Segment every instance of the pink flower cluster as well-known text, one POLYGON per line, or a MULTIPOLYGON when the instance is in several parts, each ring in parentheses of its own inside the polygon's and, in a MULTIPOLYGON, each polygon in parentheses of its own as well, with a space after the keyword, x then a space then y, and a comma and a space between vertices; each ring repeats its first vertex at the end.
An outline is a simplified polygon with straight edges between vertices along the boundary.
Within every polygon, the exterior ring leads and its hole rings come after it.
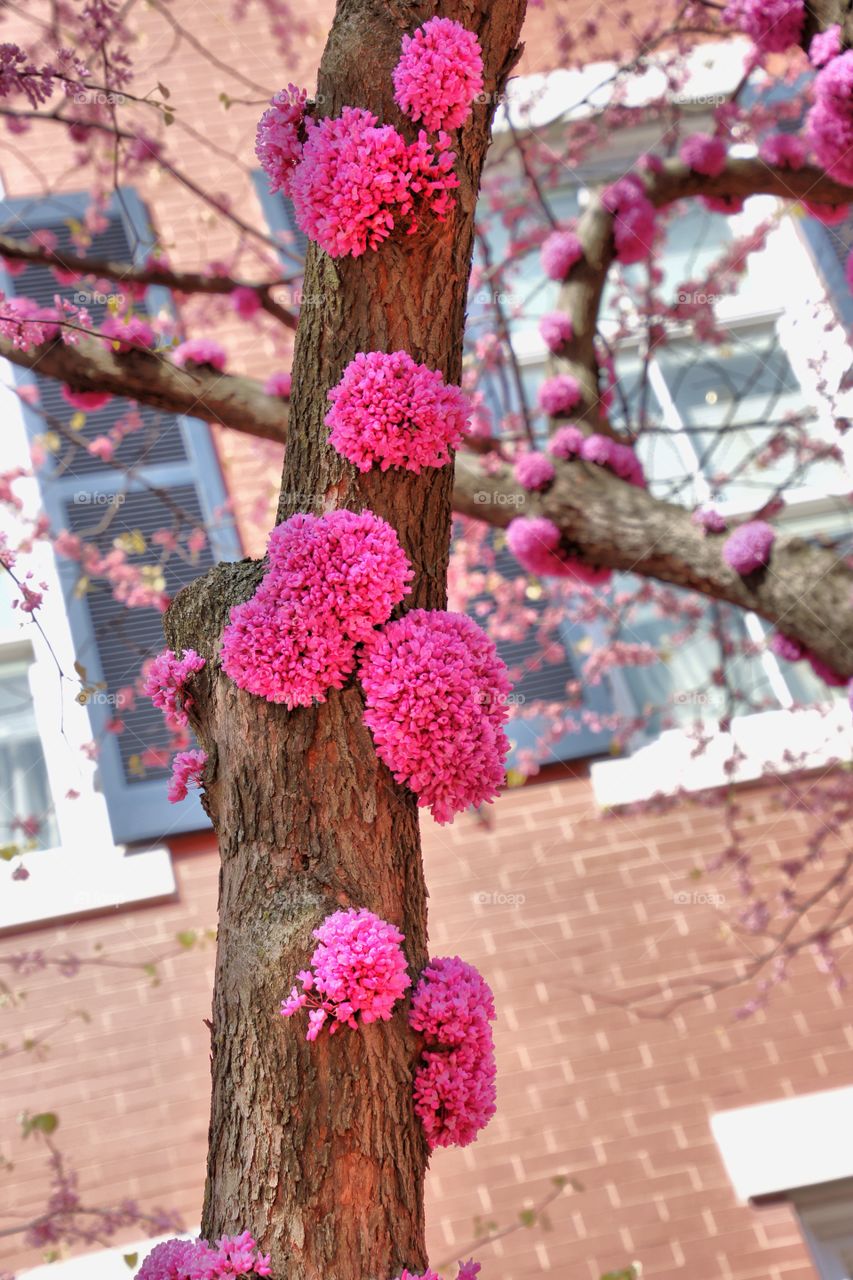
POLYGON ((610 569, 589 565, 569 555, 562 550, 560 530, 553 522, 544 517, 518 517, 511 521, 507 529, 507 544, 511 552, 522 566, 529 572, 537 575, 571 578, 590 586, 607 584, 612 576, 610 569))
POLYGON ((756 520, 747 522, 737 527, 729 536, 723 545, 722 554, 724 561, 736 572, 744 576, 768 564, 776 534, 774 529, 764 521, 756 520))
POLYGON ((453 203, 452 191, 460 184, 452 169, 455 159, 447 133, 440 133, 432 146, 422 130, 416 142, 409 145, 392 126, 379 126, 375 115, 361 108, 345 107, 340 117, 306 121, 307 138, 301 158, 290 179, 290 191, 300 229, 332 257, 359 256, 369 249, 375 250, 403 222, 410 233, 416 230, 424 209, 444 222, 453 203))
POLYGON ((401 944, 405 937, 400 931, 368 910, 352 908, 329 915, 312 934, 320 942, 311 959, 312 968, 296 975, 303 988, 301 992, 294 986, 289 997, 281 1003, 280 1014, 288 1018, 304 1007, 310 1007, 307 1040, 314 1041, 328 1020, 330 1035, 343 1024, 357 1030, 359 1017, 364 1024, 390 1019, 395 1004, 411 984, 401 944))
POLYGON ((723 19, 728 23, 737 27, 752 39, 758 49, 763 53, 774 53, 783 52, 799 42, 805 17, 804 0, 731 0, 723 13, 723 19))
POLYGON ((269 542, 269 568, 253 598, 231 609, 231 621, 224 631, 221 652, 222 668, 240 687, 267 700, 292 707, 324 700, 329 688, 340 688, 355 667, 355 644, 366 639, 404 597, 413 573, 392 527, 369 511, 357 513, 340 509, 319 517, 298 513, 272 531, 269 542))
POLYGON ((570 424, 557 430, 549 439, 547 447, 552 456, 562 460, 580 459, 606 468, 627 482, 638 487, 646 487, 646 479, 642 465, 631 446, 598 433, 586 435, 575 425, 570 424))
POLYGON ((796 170, 802 167, 806 158, 806 148, 801 138, 791 134, 780 133, 767 136, 761 143, 759 149, 759 158, 766 164, 781 168, 796 170))
POLYGON ((290 372, 284 371, 272 373, 266 380, 263 387, 264 391, 267 395, 279 397, 286 399, 290 397, 292 388, 292 376, 290 372))
POLYGON ((712 177, 719 176, 726 167, 726 147, 724 141, 719 137, 703 133, 696 133, 685 139, 680 148, 679 157, 685 165, 697 173, 712 177))
POLYGON ((167 796, 170 803, 176 803, 185 799, 187 795, 189 786, 201 787, 202 783, 201 775, 206 765, 208 757, 206 751, 199 749, 176 753, 172 761, 172 768, 171 777, 167 792, 167 796))
POLYGON ((432 958, 421 976, 412 1000, 409 1018, 412 1028, 423 1035, 426 1043, 414 1080, 415 1111, 422 1121, 429 1147, 470 1144, 496 1111, 494 1044, 490 1024, 496 1017, 492 992, 476 969, 457 957, 432 958))
POLYGON ((841 25, 837 23, 830 26, 825 30, 815 34, 810 43, 808 53, 809 59, 814 67, 822 67, 841 52, 841 25))
POLYGON ((541 263, 543 270, 548 278, 560 282, 566 280, 572 268, 583 256, 583 247, 579 238, 573 230, 556 230, 547 237, 541 247, 541 263))
POLYGON ((441 467, 450 460, 450 450, 459 447, 470 419, 470 404, 459 387, 445 384, 442 374, 414 361, 405 351, 386 354, 380 352, 360 353, 347 365, 340 383, 327 393, 332 406, 324 421, 331 430, 328 443, 364 473, 376 462, 383 471, 395 466, 419 474, 424 467, 441 467))
POLYGON ((222 1236, 214 1248, 202 1240, 190 1241, 175 1239, 158 1244, 146 1257, 134 1280, 222 1280, 239 1277, 267 1277, 271 1275, 270 1256, 261 1253, 249 1231, 233 1237, 222 1236))
POLYGON ((140 316, 133 314, 122 315, 107 315, 101 324, 100 331, 104 338, 104 346, 111 351, 117 350, 120 355, 134 349, 145 348, 152 349, 156 344, 156 335, 150 324, 140 316))
POLYGON ((224 348, 215 340, 207 338, 194 338, 185 341, 177 346, 172 353, 172 357, 175 364, 182 367, 186 365, 207 365, 221 372, 225 369, 227 358, 224 348))
POLYGON ((817 676, 830 686, 841 687, 848 683, 848 677, 842 675, 812 652, 798 640, 777 630, 770 637, 769 647, 776 656, 786 661, 795 662, 806 659, 817 676))
POLYGON ((702 528, 704 532, 717 534, 727 531, 727 519, 714 508, 696 508, 691 517, 692 523, 702 528))
POLYGON ((549 350, 555 353, 559 352, 573 338, 573 327, 570 317, 565 312, 555 312, 544 315, 539 324, 539 332, 549 350))
POLYGON ((112 400, 112 396, 109 392, 97 391, 76 391, 67 386, 63 385, 60 390, 63 398, 70 406, 83 412, 94 412, 106 406, 112 400))
MULTIPOLYGON (((465 1262, 459 1262, 456 1280, 475 1280, 481 1270, 481 1264, 473 1260, 465 1262)), ((429 1267, 424 1273, 411 1273, 405 1268, 397 1280, 441 1280, 440 1276, 429 1267)))
POLYGON ((359 674, 366 698, 365 721, 372 733, 377 754, 393 773, 397 782, 408 786, 439 823, 446 823, 466 807, 480 805, 494 798, 504 782, 504 762, 510 746, 503 729, 508 714, 507 697, 512 688, 506 670, 492 642, 470 617, 457 613, 415 609, 375 633, 365 646, 359 674))
POLYGON ((180 659, 170 650, 163 651, 152 660, 146 671, 143 686, 144 692, 163 713, 168 726, 178 729, 188 725, 187 709, 193 705, 193 698, 184 691, 187 680, 205 666, 205 659, 191 649, 184 650, 180 659))
POLYGON ((547 488, 553 481, 556 474, 553 464, 541 453, 533 451, 521 455, 515 463, 514 474, 516 481, 524 488, 530 491, 541 491, 547 488))
POLYGON ((393 73, 395 100, 403 112, 416 122, 421 121, 428 131, 459 128, 470 117, 472 103, 483 90, 483 64, 480 44, 475 33, 465 29, 460 23, 449 18, 433 17, 411 35, 403 36, 401 56, 393 73))
POLYGON ((558 374, 544 380, 539 389, 538 402, 541 409, 549 416, 553 417, 566 414, 578 405, 581 399, 581 389, 577 379, 568 374, 558 374))
POLYGON ((617 259, 625 265, 636 263, 649 257, 652 251, 656 226, 654 207, 648 197, 642 180, 633 174, 629 174, 607 187, 602 195, 602 204, 613 216, 614 239, 617 259))
POLYGON ((818 74, 815 81, 815 99, 807 120, 808 134, 818 160, 830 176, 845 184, 853 185, 853 50, 848 50, 830 61, 818 74))
POLYGON ((286 88, 272 97, 270 107, 262 114, 257 127, 255 153, 269 180, 269 188, 272 193, 279 191, 288 194, 293 172, 301 157, 302 145, 300 136, 304 126, 307 92, 290 83, 286 88))
POLYGON ((549 439, 547 447, 552 456, 562 460, 568 460, 580 456, 581 449, 585 435, 577 426, 570 424, 563 427, 558 428, 549 439))

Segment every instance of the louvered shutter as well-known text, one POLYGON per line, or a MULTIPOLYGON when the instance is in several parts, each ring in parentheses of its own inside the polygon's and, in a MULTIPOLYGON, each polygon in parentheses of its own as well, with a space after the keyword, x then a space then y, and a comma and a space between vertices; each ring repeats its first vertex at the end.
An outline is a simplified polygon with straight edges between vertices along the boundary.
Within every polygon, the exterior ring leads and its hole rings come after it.
MULTIPOLYGON (((596 731, 582 723, 583 711, 606 716, 614 710, 612 690, 608 679, 597 686, 583 687, 580 704, 568 701, 567 684, 580 679, 581 662, 580 649, 589 638, 585 630, 566 618, 560 627, 564 655, 556 662, 539 662, 540 647, 533 627, 519 642, 497 641, 498 653, 514 675, 513 697, 525 708, 538 701, 564 705, 567 714, 579 727, 566 733, 558 740, 545 746, 548 722, 544 716, 527 719, 512 717, 508 722, 507 733, 514 746, 507 767, 513 768, 518 752, 541 749, 540 765, 604 754, 610 750, 611 734, 607 731, 596 731)), ((494 570, 503 578, 513 580, 526 575, 495 531, 490 531, 488 542, 495 549, 494 570)), ((488 629, 486 619, 479 606, 490 606, 489 595, 481 595, 469 601, 468 611, 478 624, 488 629)), ((540 616, 548 606, 546 580, 542 597, 527 600, 527 606, 540 616)))
MULTIPOLYGON (((142 427, 126 436, 116 451, 115 462, 132 469, 132 478, 116 466, 107 466, 82 446, 62 444, 41 476, 44 504, 54 529, 67 528, 107 553, 121 535, 143 535, 146 550, 130 556, 130 564, 160 569, 170 597, 220 559, 238 554, 233 528, 218 516, 226 495, 207 424, 139 406, 142 427), (167 555, 150 540, 156 529, 174 529, 180 511, 183 554, 167 555), (209 543, 196 557, 186 556, 186 534, 197 525, 207 528, 209 543)), ((210 825, 195 793, 174 807, 165 798, 169 769, 142 765, 143 751, 168 746, 169 736, 160 713, 143 697, 133 709, 118 712, 113 699, 118 689, 133 684, 143 661, 163 649, 162 617, 156 608, 129 608, 116 599, 109 584, 96 579, 81 594, 79 566, 60 558, 60 571, 78 661, 85 667, 88 681, 106 685, 88 705, 94 737, 99 744, 99 777, 108 804, 114 839, 119 843, 157 840, 210 825), (122 733, 110 733, 106 727, 117 714, 125 726, 122 733)), ((8 201, 0 204, 0 223, 7 234, 23 237, 46 227, 55 232, 60 250, 71 247, 70 218, 80 218, 86 205, 84 197, 64 196, 45 201, 8 201)), ((91 255, 129 261, 142 256, 149 239, 144 211, 132 192, 124 191, 109 211, 107 226, 92 239, 91 255)), ((51 306, 56 294, 73 297, 81 286, 59 286, 49 269, 33 265, 19 276, 3 280, 2 287, 51 306)), ((21 382, 37 383, 42 411, 67 423, 74 412, 62 398, 59 382, 15 369, 21 382)), ((129 410, 129 402, 115 398, 101 410, 87 414, 79 433, 87 442, 106 433, 129 410)), ((38 412, 26 412, 30 434, 42 435, 50 426, 38 412)), ((86 303, 96 326, 107 311, 104 302, 86 303)), ((162 304, 164 291, 149 291, 148 309, 162 304)))
POLYGON ((282 251, 282 262, 286 273, 290 276, 300 274, 300 264, 304 262, 308 246, 308 238, 297 225, 293 202, 281 192, 270 193, 268 179, 264 171, 256 170, 252 175, 254 185, 267 225, 272 233, 287 232, 289 237, 282 251))

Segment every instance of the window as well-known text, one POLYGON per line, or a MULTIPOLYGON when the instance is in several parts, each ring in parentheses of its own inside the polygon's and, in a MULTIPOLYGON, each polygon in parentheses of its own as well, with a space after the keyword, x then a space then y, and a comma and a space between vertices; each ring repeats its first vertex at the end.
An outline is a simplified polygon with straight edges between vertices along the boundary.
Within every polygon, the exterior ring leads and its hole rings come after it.
POLYGON ((46 764, 36 720, 30 681, 30 671, 34 658, 29 642, 10 639, 5 644, 0 641, 0 855, 10 861, 16 851, 50 848, 59 842, 54 805, 46 764))
POLYGON ((822 1280, 853 1280, 853 1178, 793 1192, 791 1198, 797 1209, 805 1237, 822 1280))
MULTIPOLYGON (((232 525, 222 517, 226 495, 207 424, 140 407, 108 466, 88 451, 87 444, 108 431, 134 408, 129 402, 116 398, 75 425, 78 442, 55 438, 49 463, 40 471, 41 497, 54 529, 66 529, 105 554, 119 550, 142 580, 171 596, 217 561, 239 553, 232 525), (190 550, 188 534, 202 527, 208 535, 204 547, 190 550)), ((62 559, 58 564, 74 655, 97 693, 88 701, 89 736, 98 743, 97 780, 109 810, 114 842, 156 841, 176 832, 207 828, 208 820, 194 794, 181 806, 169 806, 166 796, 167 761, 156 759, 150 751, 169 743, 161 715, 144 698, 120 710, 122 689, 132 686, 144 659, 163 649, 162 618, 156 607, 126 607, 103 579, 89 580, 74 561, 62 559)), ((146 214, 133 192, 124 190, 107 211, 107 226, 92 239, 92 255, 131 260, 143 258, 153 244, 146 214)), ((7 233, 23 237, 45 227, 55 232, 60 250, 71 245, 70 221, 83 215, 86 198, 65 195, 40 201, 11 200, 0 203, 0 224, 7 233)), ((43 438, 55 421, 67 422, 71 415, 56 382, 15 368, 10 374, 17 383, 36 383, 39 406, 22 410, 28 438, 43 438)), ((49 269, 32 265, 13 280, 0 280, 0 287, 12 295, 16 290, 49 305, 56 293, 74 294, 75 286, 59 286, 49 269)), ((103 318, 110 298, 96 294, 87 303, 95 325, 103 318)), ((166 304, 163 290, 151 289, 144 304, 150 311, 166 304)), ((55 709, 50 737, 57 734, 58 718, 55 709)))

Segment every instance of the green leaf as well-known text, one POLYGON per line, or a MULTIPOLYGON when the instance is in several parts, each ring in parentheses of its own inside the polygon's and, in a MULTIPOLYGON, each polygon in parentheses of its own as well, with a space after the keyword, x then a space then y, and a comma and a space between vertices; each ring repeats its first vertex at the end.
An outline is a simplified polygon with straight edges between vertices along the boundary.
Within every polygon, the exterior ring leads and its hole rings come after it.
POLYGON ((194 947, 198 939, 198 933, 194 930, 185 930, 177 933, 176 938, 181 946, 188 949, 194 947))
POLYGON ((174 114, 170 111, 164 111, 163 116, 164 125, 169 126, 173 124, 175 119, 174 114))
POLYGON ((531 1209, 524 1209, 519 1214, 519 1220, 522 1226, 529 1228, 535 1225, 537 1216, 535 1210, 531 1209))
POLYGON ((170 95, 169 89, 160 82, 158 80, 157 86, 158 90, 163 98, 169 99, 170 95))
POLYGON ((31 1115, 25 1112, 19 1118, 23 1136, 27 1137, 32 1133, 37 1131, 49 1136, 57 1129, 59 1121, 56 1113, 38 1113, 31 1115))
POLYGON ((130 1270, 134 1269, 137 1264, 139 1255, 136 1251, 135 1253, 124 1254, 123 1259, 130 1270))

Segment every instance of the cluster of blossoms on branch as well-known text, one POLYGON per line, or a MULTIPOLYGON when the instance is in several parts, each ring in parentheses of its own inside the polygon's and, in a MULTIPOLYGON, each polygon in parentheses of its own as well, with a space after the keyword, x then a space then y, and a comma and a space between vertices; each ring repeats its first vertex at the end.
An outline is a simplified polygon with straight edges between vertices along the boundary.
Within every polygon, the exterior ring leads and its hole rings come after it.
MULTIPOLYGON (((475 1280, 482 1268, 478 1262, 470 1260, 466 1262, 459 1262, 456 1280, 475 1280)), ((412 1273, 405 1268, 397 1280, 441 1280, 440 1276, 429 1267, 424 1273, 412 1273)))
POLYGON ((234 1237, 222 1236, 214 1247, 203 1240, 189 1241, 175 1238, 157 1245, 146 1257, 136 1275, 135 1280, 227 1280, 235 1280, 239 1277, 271 1277, 270 1256, 261 1253, 250 1233, 246 1231, 234 1237))
POLYGON ((453 20, 434 18, 403 40, 401 57, 393 74, 397 104, 415 121, 424 121, 416 141, 409 144, 392 125, 381 124, 376 116, 364 109, 345 106, 339 117, 315 119, 308 112, 307 94, 292 85, 275 96, 258 124, 256 153, 274 191, 283 190, 293 201, 297 222, 302 231, 332 257, 359 256, 378 247, 398 229, 416 232, 427 214, 443 222, 451 211, 459 181, 453 170, 456 156, 446 129, 457 129, 468 119, 473 101, 482 90, 482 58, 477 36, 453 20))
POLYGON ((470 1144, 495 1113, 496 1104, 494 1047, 490 1023, 496 1017, 492 992, 476 969, 457 957, 432 958, 422 974, 412 1000, 409 1018, 411 1027, 424 1036, 425 1046, 416 1072, 414 1086, 415 1110, 423 1123, 429 1147, 470 1144))
POLYGON ((360 1023, 389 1020, 397 1001, 411 984, 401 946, 404 936, 393 926, 366 909, 352 909, 331 914, 313 933, 319 944, 311 958, 311 968, 296 975, 302 990, 294 986, 289 997, 281 1005, 280 1012, 283 1017, 290 1017, 303 1007, 309 1007, 309 1024, 306 1040, 314 1041, 328 1022, 329 1034, 334 1034, 343 1024, 355 1030, 360 1023))

